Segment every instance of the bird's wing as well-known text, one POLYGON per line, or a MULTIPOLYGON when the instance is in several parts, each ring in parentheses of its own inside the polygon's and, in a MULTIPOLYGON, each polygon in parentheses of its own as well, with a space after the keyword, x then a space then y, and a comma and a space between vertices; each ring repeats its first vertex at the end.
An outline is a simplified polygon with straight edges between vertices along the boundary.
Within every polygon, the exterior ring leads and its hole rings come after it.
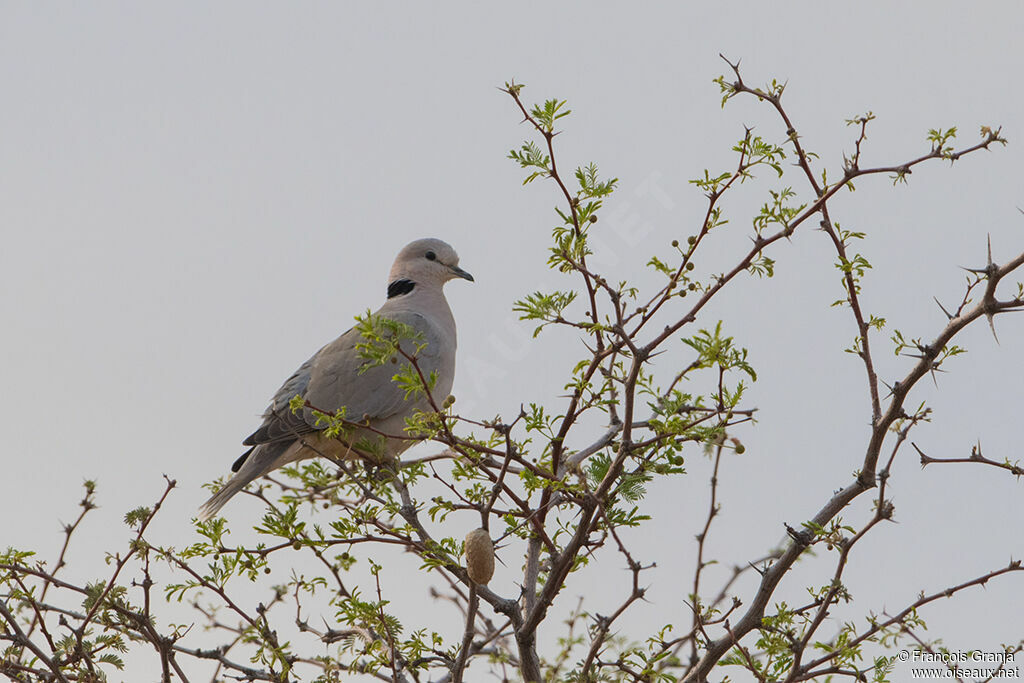
MULTIPOLYGON (((277 391, 263 415, 263 422, 259 428, 243 441, 244 445, 253 446, 261 444, 291 441, 314 430, 313 426, 306 421, 301 414, 293 413, 289 405, 292 397, 305 395, 310 381, 311 369, 316 359, 325 349, 321 349, 311 358, 301 365, 277 391)), ((342 338, 352 331, 348 330, 342 338)), ((248 456, 248 451, 242 458, 248 456)))
MULTIPOLYGON (((315 409, 330 414, 345 406, 347 419, 352 421, 377 420, 392 416, 407 407, 410 415, 417 406, 411 401, 406 403, 403 389, 391 380, 405 362, 400 356, 394 362, 364 369, 366 362, 356 347, 364 341, 358 330, 354 327, 321 349, 292 375, 277 392, 264 415, 264 423, 244 441, 245 445, 292 441, 319 428, 313 410, 307 409, 293 414, 289 403, 297 394, 315 409)), ((407 324, 420 334, 427 345, 419 352, 417 363, 426 376, 437 370, 442 350, 440 336, 421 314, 408 311, 396 311, 387 313, 388 318, 407 324)), ((412 352, 412 345, 407 342, 402 346, 412 352)))
MULTIPOLYGON (((347 419, 352 421, 379 420, 404 412, 411 414, 418 406, 416 401, 406 401, 404 389, 392 379, 408 361, 399 355, 381 365, 368 367, 356 348, 363 340, 357 331, 330 343, 315 360, 306 396, 309 403, 317 409, 333 412, 345 406, 347 419)), ((409 311, 390 311, 385 317, 409 325, 426 345, 417 355, 417 364, 426 376, 437 369, 439 357, 442 351, 439 336, 423 315, 409 311)), ((408 353, 415 353, 414 340, 402 341, 402 348, 408 353)))

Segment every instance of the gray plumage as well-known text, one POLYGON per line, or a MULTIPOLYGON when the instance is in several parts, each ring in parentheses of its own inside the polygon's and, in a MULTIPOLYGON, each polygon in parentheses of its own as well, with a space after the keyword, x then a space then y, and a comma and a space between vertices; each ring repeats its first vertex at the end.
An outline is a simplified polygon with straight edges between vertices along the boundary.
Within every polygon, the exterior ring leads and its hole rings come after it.
MULTIPOLYGON (((212 518, 227 501, 250 482, 286 464, 320 455, 336 460, 366 456, 356 445, 370 440, 387 457, 396 457, 412 443, 404 434, 405 420, 419 410, 431 410, 426 397, 406 401, 403 390, 392 379, 398 367, 388 363, 361 371, 365 363, 355 347, 365 340, 354 327, 319 350, 280 387, 263 416, 263 424, 242 443, 251 447, 232 466, 235 475, 199 509, 199 520, 212 518), (293 414, 289 403, 298 394, 314 408, 330 414, 345 406, 347 420, 366 423, 371 429, 358 428, 345 439, 324 437, 310 408, 293 414)), ((397 256, 389 274, 388 301, 374 314, 406 324, 421 335, 426 345, 416 359, 425 376, 435 372, 437 380, 430 394, 440 403, 450 393, 455 373, 456 324, 442 290, 446 281, 458 277, 473 281, 472 276, 458 267, 458 257, 452 247, 441 240, 428 238, 411 242, 397 256)))

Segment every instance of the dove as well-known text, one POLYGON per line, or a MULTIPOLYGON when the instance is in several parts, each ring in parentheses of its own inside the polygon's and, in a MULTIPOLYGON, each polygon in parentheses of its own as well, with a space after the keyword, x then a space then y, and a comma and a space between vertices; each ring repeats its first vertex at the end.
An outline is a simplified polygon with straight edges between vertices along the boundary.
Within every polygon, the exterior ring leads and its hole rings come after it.
MULTIPOLYGON (((370 367, 357 347, 366 341, 356 328, 352 328, 323 347, 288 378, 273 397, 259 428, 242 442, 250 448, 232 464, 233 477, 199 509, 198 519, 206 522, 249 483, 278 468, 300 460, 321 456, 337 461, 362 457, 395 458, 414 442, 405 434, 406 419, 419 411, 432 411, 426 396, 412 396, 407 400, 403 388, 392 380, 400 365, 386 363, 370 367), (343 408, 346 420, 360 425, 341 437, 327 437, 313 410, 331 414, 343 408), (298 395, 307 407, 293 413, 290 403, 298 395)), ((456 278, 474 281, 474 277, 459 267, 459 257, 451 246, 440 239, 428 238, 412 241, 399 252, 390 270, 386 302, 373 314, 410 326, 424 345, 415 358, 424 377, 437 377, 430 394, 440 403, 450 394, 454 378, 457 340, 455 320, 443 292, 444 283, 456 278)), ((402 346, 409 353, 416 351, 411 339, 402 346)))

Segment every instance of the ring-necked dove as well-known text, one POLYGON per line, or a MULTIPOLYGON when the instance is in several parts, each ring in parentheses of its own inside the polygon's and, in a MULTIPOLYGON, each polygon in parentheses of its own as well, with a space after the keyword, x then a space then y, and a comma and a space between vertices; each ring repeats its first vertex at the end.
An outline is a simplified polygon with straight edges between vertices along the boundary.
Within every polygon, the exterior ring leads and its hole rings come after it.
MULTIPOLYGON (((368 368, 356 345, 366 341, 354 327, 315 353, 278 389, 264 415, 262 425, 242 443, 250 447, 232 466, 235 475, 199 509, 199 520, 207 520, 248 483, 286 464, 320 455, 337 460, 363 456, 355 446, 364 440, 372 440, 385 457, 394 458, 412 444, 408 438, 387 438, 380 435, 404 436, 405 420, 417 411, 431 411, 426 397, 405 399, 404 390, 392 380, 399 366, 388 363, 368 368), (312 410, 292 411, 289 402, 298 395, 315 409, 330 414, 344 407, 347 420, 367 424, 371 429, 357 428, 343 439, 324 436, 312 410)), ((386 302, 374 315, 404 323, 418 333, 426 344, 416 357, 424 376, 437 375, 431 394, 439 402, 448 396, 455 376, 456 324, 443 292, 443 284, 456 277, 473 281, 473 276, 458 267, 459 258, 452 247, 439 239, 415 240, 400 251, 390 271, 386 302)))

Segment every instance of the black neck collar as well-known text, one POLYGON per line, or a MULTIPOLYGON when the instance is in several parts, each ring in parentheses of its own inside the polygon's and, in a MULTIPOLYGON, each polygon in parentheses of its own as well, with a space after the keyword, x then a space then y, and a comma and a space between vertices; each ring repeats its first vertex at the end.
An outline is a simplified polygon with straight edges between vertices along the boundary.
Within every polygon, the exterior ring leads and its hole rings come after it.
POLYGON ((407 279, 399 279, 389 283, 387 290, 387 298, 391 299, 395 297, 407 294, 413 291, 416 285, 414 281, 407 279))

